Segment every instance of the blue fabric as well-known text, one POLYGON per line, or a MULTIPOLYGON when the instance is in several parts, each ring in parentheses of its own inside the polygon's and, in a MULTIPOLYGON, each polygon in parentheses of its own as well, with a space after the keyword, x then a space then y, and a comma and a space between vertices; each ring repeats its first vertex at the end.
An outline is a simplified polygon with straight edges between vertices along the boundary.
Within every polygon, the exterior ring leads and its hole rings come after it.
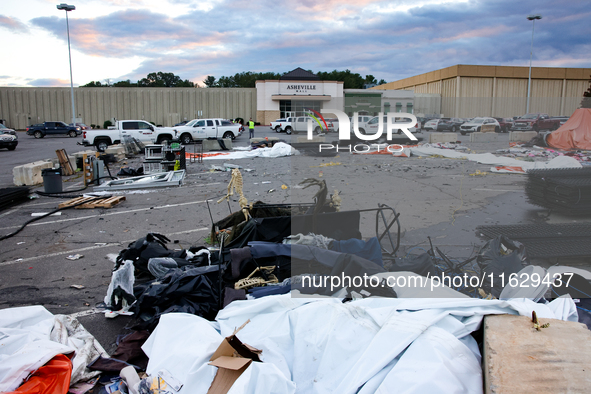
POLYGON ((316 261, 328 267, 334 267, 338 258, 342 256, 342 253, 308 245, 292 244, 280 244, 268 242, 255 241, 247 243, 251 248, 251 254, 254 259, 269 257, 282 256, 290 257, 294 259, 309 261, 316 261))
POLYGON ((383 267, 381 247, 376 236, 366 241, 361 240, 352 238, 352 239, 340 241, 333 241, 329 246, 330 250, 343 253, 353 254, 373 262, 383 267))
POLYGON ((260 298, 266 296, 280 294, 286 294, 290 292, 291 288, 291 281, 288 281, 287 283, 279 285, 273 285, 269 286, 257 287, 253 288, 248 291, 249 295, 250 295, 256 298, 260 298))

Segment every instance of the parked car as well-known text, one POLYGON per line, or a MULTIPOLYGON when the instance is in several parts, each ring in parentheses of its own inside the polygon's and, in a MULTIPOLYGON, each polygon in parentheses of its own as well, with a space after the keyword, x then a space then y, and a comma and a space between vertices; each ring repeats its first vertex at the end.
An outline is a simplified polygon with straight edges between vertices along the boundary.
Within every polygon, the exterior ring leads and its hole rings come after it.
MULTIPOLYGON (((91 128, 85 124, 83 123, 76 123, 75 126, 80 127, 81 130, 90 130, 91 128)), ((70 126, 74 126, 71 122, 69 125, 70 126)))
POLYGON ((557 130, 560 126, 560 120, 556 119, 551 119, 548 114, 538 113, 533 113, 524 115, 514 120, 512 130, 515 131, 538 131, 546 129, 549 130, 557 130))
POLYGON ((505 118, 495 117, 495 118, 498 122, 500 127, 500 131, 505 133, 509 131, 513 126, 513 119, 511 118, 505 118))
MULTIPOLYGON (((372 118, 367 122, 366 126, 366 130, 367 134, 376 134, 378 130, 379 124, 379 117, 376 116, 372 118)), ((395 117, 394 121, 399 123, 406 122, 411 122, 411 119, 407 118, 395 117)), ((383 120, 383 135, 386 132, 387 116, 385 115, 382 120, 383 120)), ((415 127, 410 127, 409 130, 412 133, 416 133, 420 131, 415 127)), ((402 132, 399 128, 396 133, 398 134, 402 134, 402 132)), ((361 133, 366 134, 360 130, 361 133)))
POLYGON ((26 133, 33 136, 38 139, 43 138, 47 135, 58 135, 60 134, 67 135, 72 138, 82 134, 82 129, 78 126, 70 126, 62 122, 56 122, 52 121, 50 122, 46 122, 39 124, 32 125, 26 128, 26 133))
MULTIPOLYGON (((361 133, 364 133, 365 131, 366 125, 369 120, 373 118, 373 116, 365 115, 358 115, 357 120, 358 118, 358 128, 361 133)), ((351 116, 350 121, 351 127, 353 124, 353 116, 352 118, 351 116)))
POLYGON ((556 116, 549 119, 555 120, 556 119, 560 121, 560 126, 561 126, 565 123, 571 118, 567 116, 556 116))
POLYGON ((0 125, 0 134, 7 134, 16 135, 16 131, 13 129, 9 128, 3 124, 1 122, 0 125))
POLYGON ((18 144, 18 136, 14 130, 7 127, 0 123, 0 148, 6 148, 9 150, 14 150, 18 144))
POLYGON ((460 131, 462 135, 466 135, 468 133, 476 132, 480 132, 483 125, 495 125, 495 132, 500 132, 500 127, 499 123, 496 119, 488 117, 476 117, 470 121, 465 123, 460 126, 460 131))
POLYGON ((286 127, 286 131, 291 130, 294 134, 303 133, 307 133, 308 122, 309 120, 312 122, 313 132, 316 134, 335 131, 331 127, 331 123, 327 122, 328 130, 325 130, 324 123, 320 126, 312 117, 308 116, 301 116, 303 117, 291 118, 293 120, 290 125, 286 127))
POLYGON ((435 130, 438 131, 446 131, 455 132, 460 129, 460 127, 464 122, 465 124, 465 120, 460 118, 442 118, 437 122, 435 130))
POLYGON ((423 129, 429 131, 437 130, 437 126, 440 120, 441 119, 431 119, 427 121, 426 121, 423 126, 423 129))
POLYGON ((178 137, 183 144, 187 144, 193 141, 199 141, 210 138, 229 138, 234 139, 242 134, 244 127, 239 123, 234 123, 229 120, 215 118, 213 119, 196 119, 187 123, 187 125, 178 127, 168 128, 168 131, 172 129, 173 133, 163 131, 159 131, 156 140, 159 143, 165 139, 169 140, 178 137))
POLYGON ((271 122, 270 128, 276 132, 278 133, 282 132, 286 132, 287 134, 291 134, 292 130, 292 123, 294 118, 290 117, 286 118, 283 118, 275 120, 277 121, 271 122))

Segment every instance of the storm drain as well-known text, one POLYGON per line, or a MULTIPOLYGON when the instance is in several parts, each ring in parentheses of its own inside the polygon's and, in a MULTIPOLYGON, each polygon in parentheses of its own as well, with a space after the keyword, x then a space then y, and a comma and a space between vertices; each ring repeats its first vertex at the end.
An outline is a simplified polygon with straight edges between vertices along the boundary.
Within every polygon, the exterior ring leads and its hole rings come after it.
POLYGON ((478 226, 476 230, 483 237, 490 239, 503 235, 512 240, 521 242, 525 245, 528 256, 533 257, 564 257, 591 256, 591 224, 532 224, 530 225, 500 225, 478 226))

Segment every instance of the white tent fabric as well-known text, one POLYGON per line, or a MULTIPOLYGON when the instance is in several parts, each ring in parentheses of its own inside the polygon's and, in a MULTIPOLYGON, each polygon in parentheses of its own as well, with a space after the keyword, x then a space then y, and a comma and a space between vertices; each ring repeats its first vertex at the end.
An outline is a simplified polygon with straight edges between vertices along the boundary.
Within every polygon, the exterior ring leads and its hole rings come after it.
POLYGON ((262 363, 253 363, 234 385, 229 393, 385 393, 482 392, 482 375, 478 348, 470 333, 478 328, 486 314, 519 314, 530 316, 533 309, 539 317, 576 321, 577 315, 572 298, 561 298, 547 305, 537 304, 525 299, 506 301, 457 298, 451 299, 401 299, 369 298, 343 304, 339 298, 294 298, 288 294, 243 301, 236 301, 218 313, 219 334, 211 322, 192 315, 170 314, 162 316, 158 326, 143 348, 150 359, 147 371, 151 376, 164 367, 185 385, 180 393, 206 393, 217 370, 206 364, 223 337, 231 334, 246 321, 251 320, 237 335, 244 342, 262 350, 262 363))
POLYGON ((203 160, 213 160, 218 159, 229 160, 258 157, 273 158, 294 155, 298 153, 291 145, 281 142, 277 142, 272 148, 259 148, 248 151, 244 151, 222 152, 212 156, 204 155, 203 160))
POLYGON ((86 365, 100 354, 106 355, 105 351, 95 339, 76 320, 64 315, 54 315, 41 306, 27 306, 0 310, 0 392, 13 391, 18 388, 29 374, 45 364, 58 354, 69 354, 76 352, 73 361, 71 384, 81 380, 86 380, 98 374, 87 370, 86 365))
MULTIPOLYGON (((497 166, 509 166, 520 167, 525 171, 532 169, 569 168, 579 168, 583 166, 574 158, 566 156, 559 156, 554 158, 547 162, 529 162, 501 156, 496 156, 491 153, 473 154, 465 153, 449 149, 444 149, 429 147, 420 147, 411 148, 413 155, 420 156, 440 155, 449 158, 455 158, 459 159, 464 158, 471 161, 475 161, 482 164, 489 164, 497 166)), ((493 167, 491 171, 495 172, 497 170, 493 167)))

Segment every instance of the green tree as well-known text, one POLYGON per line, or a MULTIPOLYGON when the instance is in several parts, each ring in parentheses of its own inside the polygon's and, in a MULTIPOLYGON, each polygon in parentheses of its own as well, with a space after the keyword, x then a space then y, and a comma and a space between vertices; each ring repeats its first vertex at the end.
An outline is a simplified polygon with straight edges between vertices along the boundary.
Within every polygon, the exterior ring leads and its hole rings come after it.
POLYGON ((590 86, 583 94, 583 99, 581 103, 581 108, 591 108, 591 79, 589 80, 590 86))
POLYGON ((136 87, 138 86, 137 83, 133 83, 128 79, 129 80, 119 81, 112 84, 113 87, 136 87))
POLYGON ((172 73, 155 72, 149 74, 144 78, 138 81, 138 86, 141 87, 194 87, 194 83, 188 80, 183 80, 178 76, 177 76, 172 73))
POLYGON ((319 72, 316 74, 321 80, 325 80, 340 81, 344 82, 344 89, 362 89, 365 81, 359 73, 352 73, 349 69, 342 71, 333 70, 332 72, 319 72))
POLYGON ((84 85, 81 85, 81 87, 103 87, 103 86, 100 81, 92 81, 84 85))
POLYGON ((381 85, 388 83, 384 80, 384 79, 380 79, 380 81, 376 84, 381 85))
POLYGON ((203 80, 204 85, 209 88, 214 87, 216 87, 217 84, 216 79, 214 76, 209 75, 205 80, 203 80))

